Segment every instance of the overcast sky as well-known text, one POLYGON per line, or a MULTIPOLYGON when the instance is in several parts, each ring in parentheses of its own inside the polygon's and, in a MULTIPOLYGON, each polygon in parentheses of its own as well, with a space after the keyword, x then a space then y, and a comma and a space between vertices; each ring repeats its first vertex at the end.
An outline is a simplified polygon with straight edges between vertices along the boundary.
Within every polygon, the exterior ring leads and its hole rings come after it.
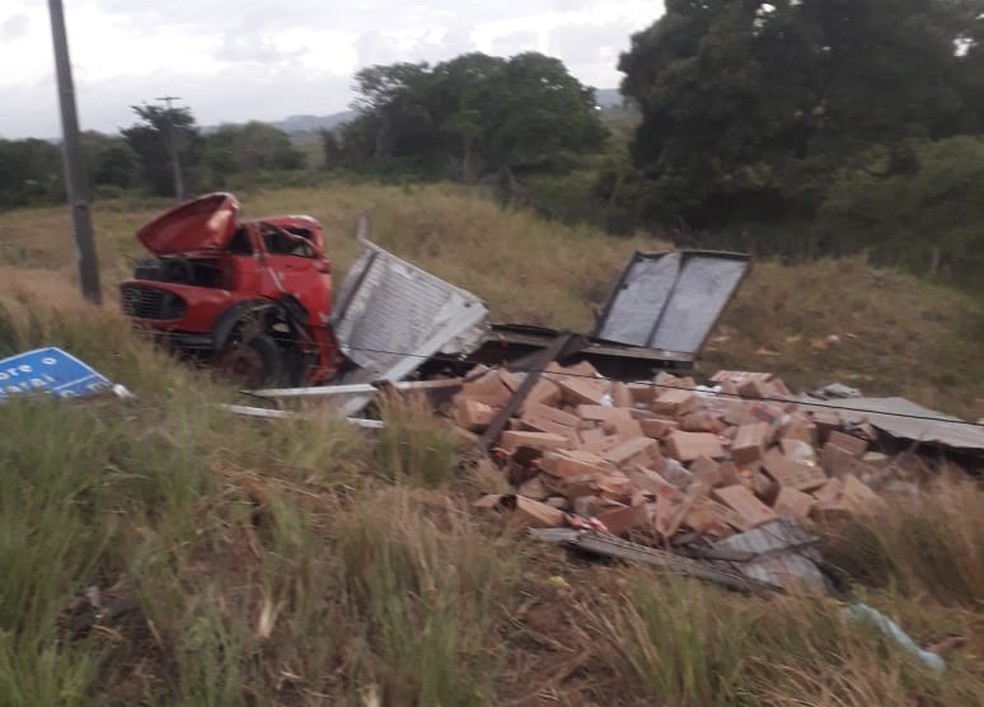
MULTIPOLYGON (((180 103, 191 107, 200 124, 280 119, 295 114, 327 114, 346 110, 352 99, 352 76, 360 67, 404 61, 441 61, 472 50, 506 57, 530 49, 560 58, 583 83, 600 88, 616 87, 621 77, 616 68, 619 53, 628 48, 630 35, 654 22, 662 12, 662 0, 429 0, 165 0, 64 0, 81 128, 111 132, 134 123, 129 107, 168 94, 182 97, 180 103)), ((49 137, 60 135, 48 6, 40 0, 0 0, 0 138, 49 137)))

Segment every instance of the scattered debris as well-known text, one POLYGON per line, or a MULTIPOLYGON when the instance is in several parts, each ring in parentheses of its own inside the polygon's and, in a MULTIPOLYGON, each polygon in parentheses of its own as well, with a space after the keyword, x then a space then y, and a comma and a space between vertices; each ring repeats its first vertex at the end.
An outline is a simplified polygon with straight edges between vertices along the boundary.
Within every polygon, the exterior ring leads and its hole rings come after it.
POLYGON ((34 393, 48 393, 60 398, 81 398, 111 392, 122 398, 133 397, 123 385, 115 385, 95 370, 70 354, 58 348, 49 347, 26 352, 0 361, 0 402, 12 396, 34 393))
POLYGON ((890 636, 903 648, 915 656, 927 666, 932 669, 941 672, 945 670, 945 663, 941 655, 935 652, 922 649, 893 621, 889 619, 875 609, 863 603, 857 603, 843 609, 844 615, 849 618, 873 624, 879 628, 883 633, 890 636))
POLYGON ((542 375, 481 366, 452 398, 449 415, 473 434, 492 433, 491 449, 517 493, 481 499, 478 506, 512 511, 510 523, 538 529, 536 536, 601 554, 647 562, 748 591, 789 589, 793 585, 816 593, 829 590, 814 536, 805 527, 819 518, 876 512, 886 505, 881 495, 900 483, 893 458, 877 449, 879 422, 839 410, 800 404, 779 377, 763 372, 722 371, 712 377, 710 387, 662 371, 651 380, 625 382, 606 379, 587 360, 566 367, 552 361, 543 365, 542 375))
POLYGON ((855 388, 850 387, 841 383, 832 383, 814 391, 811 395, 816 398, 822 399, 841 398, 857 398, 862 396, 861 391, 855 388))
MULTIPOLYGON (((241 416, 265 419, 294 419, 300 416, 300 413, 290 411, 229 404, 224 404, 219 406, 227 411, 241 416)), ((346 421, 352 426, 367 429, 383 429, 385 425, 382 421, 362 418, 346 417, 346 421)))
POLYGON ((810 412, 825 411, 836 414, 843 423, 850 425, 867 425, 896 439, 920 443, 933 443, 956 451, 979 453, 984 452, 984 427, 919 405, 901 397, 887 397, 883 398, 859 397, 840 400, 828 400, 820 403, 809 396, 802 395, 797 397, 800 407, 810 412))

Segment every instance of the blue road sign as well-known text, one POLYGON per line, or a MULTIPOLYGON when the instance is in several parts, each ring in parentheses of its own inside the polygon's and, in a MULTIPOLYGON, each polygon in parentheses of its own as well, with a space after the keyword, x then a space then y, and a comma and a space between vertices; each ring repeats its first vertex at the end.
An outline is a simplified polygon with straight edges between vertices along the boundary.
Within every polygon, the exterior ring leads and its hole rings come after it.
POLYGON ((20 354, 0 361, 0 402, 10 396, 35 392, 47 392, 63 398, 82 397, 102 391, 110 386, 110 381, 86 364, 58 348, 50 347, 20 354))

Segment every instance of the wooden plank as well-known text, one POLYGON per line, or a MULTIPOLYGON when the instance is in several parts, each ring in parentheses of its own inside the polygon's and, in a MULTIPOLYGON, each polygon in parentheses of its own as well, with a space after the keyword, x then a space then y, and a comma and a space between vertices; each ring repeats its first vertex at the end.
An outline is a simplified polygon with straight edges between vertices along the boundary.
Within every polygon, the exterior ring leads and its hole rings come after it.
POLYGON ((544 349, 536 359, 536 365, 528 372, 519 386, 503 406, 497 415, 491 422, 481 438, 476 453, 485 453, 504 430, 508 421, 526 401, 527 397, 539 380, 543 370, 557 358, 559 354, 575 340, 575 334, 567 333, 558 336, 544 349))

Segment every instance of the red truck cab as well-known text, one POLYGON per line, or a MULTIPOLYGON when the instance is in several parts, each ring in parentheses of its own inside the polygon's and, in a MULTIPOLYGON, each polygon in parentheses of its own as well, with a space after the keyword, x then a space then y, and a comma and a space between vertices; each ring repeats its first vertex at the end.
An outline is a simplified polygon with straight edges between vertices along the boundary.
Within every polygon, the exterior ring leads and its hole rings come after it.
POLYGON ((239 220, 240 204, 231 193, 211 193, 171 208, 138 230, 137 237, 153 257, 139 263, 132 278, 120 284, 123 312, 140 328, 151 332, 170 349, 213 365, 228 376, 251 386, 281 382, 293 385, 322 383, 333 376, 342 360, 329 325, 332 299, 331 265, 326 257, 321 224, 310 216, 279 216, 246 221, 239 220))

